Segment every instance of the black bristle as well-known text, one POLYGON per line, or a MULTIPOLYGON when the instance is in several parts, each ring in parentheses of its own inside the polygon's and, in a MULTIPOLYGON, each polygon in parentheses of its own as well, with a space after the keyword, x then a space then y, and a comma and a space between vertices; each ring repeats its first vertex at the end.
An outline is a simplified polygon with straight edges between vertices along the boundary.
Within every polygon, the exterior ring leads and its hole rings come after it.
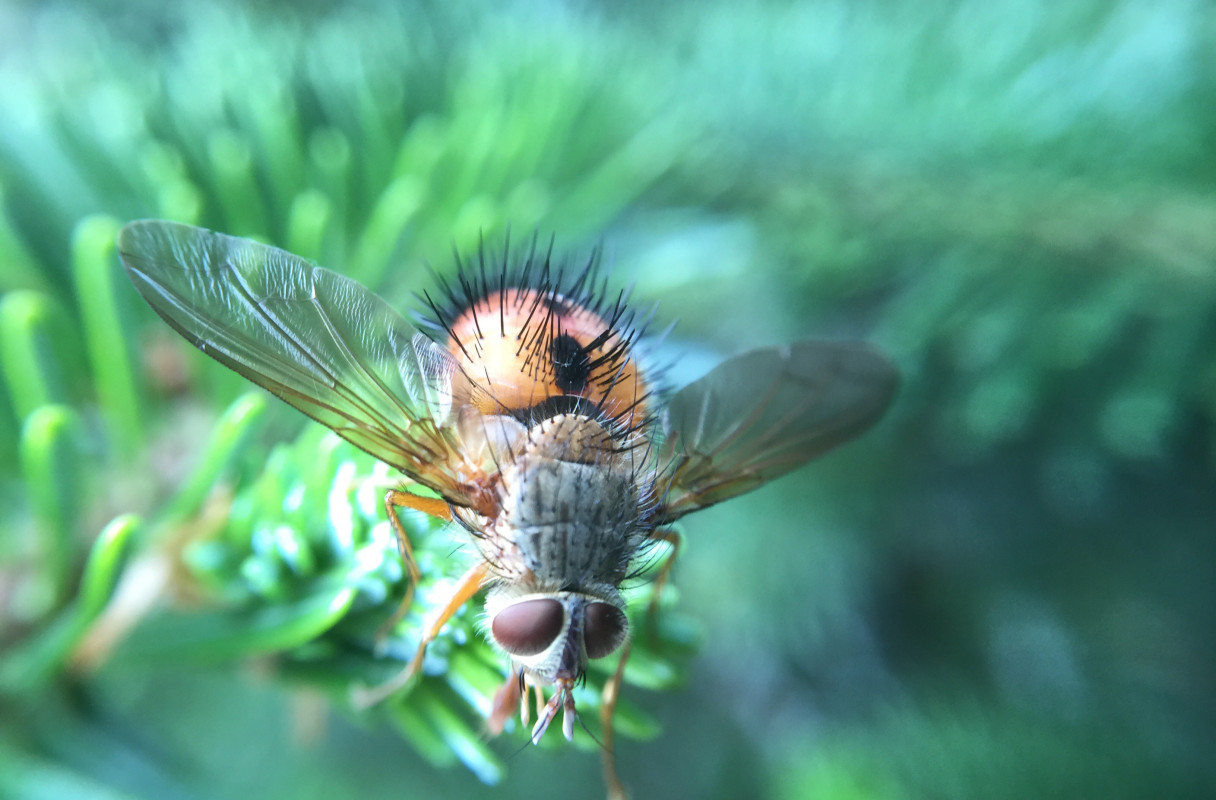
MULTIPOLYGON (((454 253, 455 274, 447 278, 436 274, 437 295, 421 295, 431 316, 422 323, 438 335, 443 334, 470 362, 482 349, 484 337, 494 324, 483 325, 483 311, 468 316, 474 335, 461 324, 467 339, 476 336, 476 342, 461 341, 455 330, 456 321, 497 292, 498 337, 508 336, 508 313, 525 317, 516 334, 516 355, 522 358, 521 373, 538 382, 555 383, 565 392, 578 393, 584 385, 606 395, 624 379, 631 366, 646 381, 629 406, 606 398, 579 406, 632 437, 648 431, 653 422, 647 410, 659 383, 651 364, 636 366, 634 349, 654 316, 653 306, 639 315, 629 304, 631 287, 613 293, 603 269, 603 247, 596 246, 587 258, 576 261, 554 258, 555 240, 552 236, 543 244, 535 231, 524 247, 513 253, 508 233, 501 249, 489 250, 483 237, 479 241, 475 262, 454 253), (578 307, 602 319, 607 328, 592 341, 576 349, 562 343, 567 335, 560 320, 578 307), (513 294, 514 301, 505 296, 512 289, 530 290, 513 294), (591 355, 611 341, 607 351, 591 355)), ((537 413, 544 414, 548 407, 522 411, 533 424, 537 413)), ((490 383, 490 375, 478 375, 476 381, 490 383)), ((493 386, 485 386, 492 397, 493 386)))
POLYGON ((486 267, 484 235, 479 234, 478 255, 478 275, 481 281, 476 287, 477 294, 483 299, 488 298, 490 291, 489 282, 486 267))

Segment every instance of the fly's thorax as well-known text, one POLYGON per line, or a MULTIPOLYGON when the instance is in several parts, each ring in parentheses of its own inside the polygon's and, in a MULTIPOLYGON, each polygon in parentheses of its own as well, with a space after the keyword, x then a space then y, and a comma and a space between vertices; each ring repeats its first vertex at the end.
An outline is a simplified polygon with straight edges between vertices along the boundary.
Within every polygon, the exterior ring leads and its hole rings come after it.
POLYGON ((625 574, 628 562, 640 543, 639 494, 631 476, 596 466, 535 457, 511 468, 503 478, 500 513, 493 523, 493 537, 513 544, 520 565, 544 587, 577 587, 599 583, 618 584, 625 574))
POLYGON ((611 586, 600 592, 530 592, 516 585, 502 585, 490 591, 486 601, 487 625, 490 636, 528 675, 542 683, 578 680, 585 671, 588 660, 607 656, 618 649, 628 637, 628 624, 620 594, 611 586))
POLYGON ((552 460, 589 466, 603 472, 625 476, 641 490, 646 488, 646 464, 649 451, 646 438, 635 430, 619 430, 617 423, 578 413, 561 413, 537 422, 527 432, 518 463, 523 467, 528 459, 552 460))
POLYGON ((575 415, 559 415, 531 428, 523 451, 502 472, 499 514, 493 523, 491 540, 512 543, 515 564, 541 589, 555 591, 599 585, 618 586, 643 538, 651 494, 650 479, 636 469, 635 456, 592 419, 575 415))

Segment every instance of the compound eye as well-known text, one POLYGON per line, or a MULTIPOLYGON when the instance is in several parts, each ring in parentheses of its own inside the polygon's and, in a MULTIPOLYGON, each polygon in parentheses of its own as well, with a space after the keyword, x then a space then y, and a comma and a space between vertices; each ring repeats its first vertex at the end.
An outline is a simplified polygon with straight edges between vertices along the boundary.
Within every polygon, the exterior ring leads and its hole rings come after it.
POLYGON ((624 642, 628 626, 627 618, 621 610, 611 604, 600 602, 591 602, 585 609, 584 644, 589 658, 596 659, 604 657, 612 653, 624 642))
POLYGON ((522 601, 506 607, 495 616, 491 624, 491 631, 495 640, 509 653, 516 656, 531 656, 539 654, 548 648, 561 632, 564 620, 564 612, 561 602, 552 598, 538 598, 522 601))

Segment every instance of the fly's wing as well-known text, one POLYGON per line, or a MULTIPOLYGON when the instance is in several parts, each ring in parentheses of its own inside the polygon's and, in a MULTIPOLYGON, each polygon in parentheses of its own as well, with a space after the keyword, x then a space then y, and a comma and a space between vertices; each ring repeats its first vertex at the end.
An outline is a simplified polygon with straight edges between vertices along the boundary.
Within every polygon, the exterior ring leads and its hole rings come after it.
POLYGON ((118 238, 118 250, 129 277, 141 295, 166 322, 206 354, 283 399, 360 448, 458 504, 471 505, 473 493, 461 478, 458 442, 450 426, 453 381, 462 377, 446 353, 360 284, 273 247, 177 223, 142 220, 123 227, 118 238))
POLYGON ((675 394, 665 411, 659 465, 670 481, 657 515, 659 524, 666 524, 688 513, 751 490, 798 467, 817 456, 861 433, 878 420, 891 402, 898 383, 898 371, 885 356, 865 344, 805 341, 789 345, 757 350, 732 358, 675 394))

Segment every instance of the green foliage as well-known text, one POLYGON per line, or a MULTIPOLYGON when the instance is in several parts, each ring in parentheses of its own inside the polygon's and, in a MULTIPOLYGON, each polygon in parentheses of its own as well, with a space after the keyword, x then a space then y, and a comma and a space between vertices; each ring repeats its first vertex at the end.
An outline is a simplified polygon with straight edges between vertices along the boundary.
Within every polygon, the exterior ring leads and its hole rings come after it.
MULTIPOLYGON (((84 634, 101 607, 88 572, 77 593, 82 523, 115 506, 149 509, 140 544, 145 559, 177 574, 179 560, 190 576, 183 587, 145 580, 144 593, 193 592, 216 610, 152 614, 120 648, 118 665, 217 663, 277 654, 283 679, 322 689, 345 708, 353 685, 382 683, 411 658, 424 622, 463 567, 450 532, 423 520, 410 520, 423 575, 411 613, 384 642, 374 636, 404 592, 404 575, 380 498, 398 479, 363 455, 311 426, 290 445, 267 448, 267 410, 261 396, 240 396, 218 419, 205 439, 184 443, 200 453, 170 486, 154 473, 167 436, 155 420, 172 411, 170 394, 184 388, 222 408, 242 383, 167 339, 146 309, 135 305, 113 254, 119 217, 162 216, 201 222, 229 232, 273 239, 398 297, 424 284, 389 273, 391 266, 427 253, 476 249, 483 236, 500 237, 508 221, 524 231, 555 229, 577 241, 594 233, 651 183, 681 144, 666 131, 639 132, 622 123, 646 97, 628 86, 598 87, 594 51, 554 33, 546 58, 511 46, 526 31, 513 21, 489 52, 453 42, 448 10, 429 21, 386 6, 313 20, 285 11, 272 33, 263 14, 204 8, 116 22, 81 5, 17 15, 16 24, 44 47, 37 63, 6 62, 4 108, 12 110, 3 137, 4 241, 11 245, 2 309, 4 381, 21 436, 1 439, 7 468, 19 451, 27 502, 6 513, 6 556, 19 591, 6 617, 22 625, 4 662, 21 705, 50 690, 72 657, 98 646, 84 634), (437 40, 419 51, 420 20, 437 40), (577 135, 584 124, 596 125, 596 138, 577 135)), ((378 710, 426 758, 439 765, 461 760, 486 782, 497 782, 505 767, 480 730, 502 676, 503 659, 485 645, 472 605, 455 618, 430 649, 421 684, 378 710)), ((643 620, 627 683, 658 690, 678 682, 680 672, 668 659, 689 654, 693 637, 673 618, 656 631, 643 620)), ((625 737, 654 737, 658 723, 624 701, 618 731, 625 737)), ((583 718, 595 721, 603 672, 577 693, 583 718)), ((99 637, 131 621, 102 620, 99 637)), ((594 740, 579 734, 579 747, 596 749, 594 740)), ((644 608, 649 587, 632 591, 644 608)), ((145 572, 131 568, 135 592, 145 572)), ((114 556, 97 555, 113 571, 114 556)))
MULTIPOLYGON (((478 728, 503 666, 483 642, 472 605, 435 642, 417 687, 372 713, 332 720, 328 746, 301 754, 267 697, 232 666, 250 663, 268 684, 345 709, 350 685, 385 680, 412 654, 422 617, 466 563, 453 535, 422 518, 407 518, 425 578, 412 611, 376 651, 375 636, 405 587, 380 500, 393 475, 179 342, 129 290, 113 252, 113 232, 127 219, 162 216, 273 242, 371 284, 400 308, 453 266, 446 253, 555 232, 558 250, 585 252, 602 236, 619 283, 682 324, 654 353, 678 386, 729 351, 816 334, 871 338, 899 360, 905 385, 889 420, 859 444, 776 486, 688 521, 688 548, 656 632, 643 614, 618 725, 624 773, 642 796, 899 797, 1102 793, 1125 797, 1210 795, 1212 585, 1216 403, 1216 195, 1213 10, 1190 2, 857 2, 507 5, 474 2, 161 6, 136 0, 103 9, 81 2, 0 5, 0 796, 97 797, 476 793, 477 784, 423 769, 460 762, 504 793, 542 798, 598 786, 595 758, 528 753, 503 764, 526 737, 488 744, 478 728), (126 618, 104 609, 121 577, 158 608, 126 618), (164 759, 131 742, 123 723, 175 741, 164 759), (698 636, 694 617, 708 631, 694 681, 676 695, 698 636), (263 757, 255 769, 235 767, 253 740, 263 757)), ((592 732, 602 673, 595 673, 578 702, 592 732)))

